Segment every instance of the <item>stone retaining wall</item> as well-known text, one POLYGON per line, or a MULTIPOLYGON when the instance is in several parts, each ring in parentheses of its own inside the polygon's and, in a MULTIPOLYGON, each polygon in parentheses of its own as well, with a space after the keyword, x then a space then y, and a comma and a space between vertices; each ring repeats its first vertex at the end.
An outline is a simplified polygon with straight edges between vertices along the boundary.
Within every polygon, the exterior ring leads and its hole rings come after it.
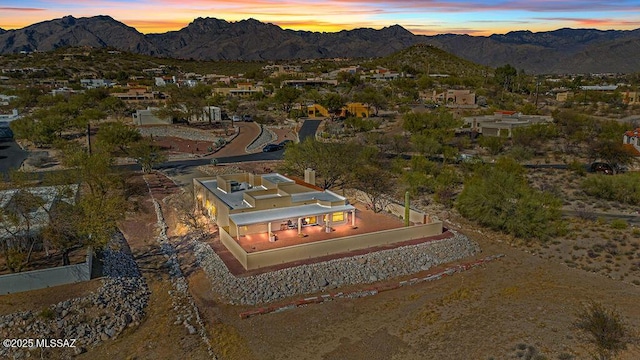
POLYGON ((237 277, 231 274, 224 263, 208 244, 192 239, 194 252, 200 266, 205 272, 212 283, 213 290, 221 296, 223 300, 231 304, 253 305, 267 303, 293 296, 315 293, 348 285, 374 283, 381 280, 412 274, 430 269, 434 266, 451 262, 471 256, 480 251, 479 246, 464 235, 455 232, 452 237, 420 244, 380 251, 352 257, 337 259, 319 263, 298 266, 247 277, 237 277))

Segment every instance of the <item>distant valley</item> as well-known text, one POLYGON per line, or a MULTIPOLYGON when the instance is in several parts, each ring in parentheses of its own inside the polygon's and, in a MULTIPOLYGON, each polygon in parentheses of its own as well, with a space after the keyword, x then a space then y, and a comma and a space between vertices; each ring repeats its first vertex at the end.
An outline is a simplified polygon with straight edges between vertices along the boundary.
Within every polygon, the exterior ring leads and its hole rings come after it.
POLYGON ((386 56, 415 44, 429 44, 467 60, 482 65, 497 67, 508 64, 530 73, 633 73, 640 69, 640 29, 630 31, 614 30, 605 31, 592 29, 562 29, 546 32, 515 31, 503 35, 477 36, 447 34, 431 36, 415 35, 397 24, 379 30, 364 28, 331 33, 285 30, 278 26, 251 19, 233 22, 212 18, 198 18, 181 30, 158 34, 144 34, 108 16, 77 18, 67 16, 62 18, 39 23, 17 30, 0 30, 0 54, 51 50, 69 46, 108 47, 140 54, 162 57, 203 60, 283 60, 329 58, 372 58, 386 56))

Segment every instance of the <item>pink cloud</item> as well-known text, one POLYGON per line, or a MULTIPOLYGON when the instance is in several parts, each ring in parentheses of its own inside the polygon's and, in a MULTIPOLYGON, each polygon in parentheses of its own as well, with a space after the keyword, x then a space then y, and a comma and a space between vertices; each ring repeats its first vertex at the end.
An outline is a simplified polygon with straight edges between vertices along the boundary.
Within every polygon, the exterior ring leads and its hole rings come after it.
POLYGON ((10 7, 0 7, 0 11, 7 11, 26 12, 30 12, 45 11, 45 9, 39 8, 30 8, 10 7))

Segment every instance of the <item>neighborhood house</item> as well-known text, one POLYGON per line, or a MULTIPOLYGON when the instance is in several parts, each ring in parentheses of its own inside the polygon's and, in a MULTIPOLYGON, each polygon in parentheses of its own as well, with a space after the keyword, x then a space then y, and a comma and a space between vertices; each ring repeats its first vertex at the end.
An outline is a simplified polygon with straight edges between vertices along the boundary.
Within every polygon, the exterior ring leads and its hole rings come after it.
MULTIPOLYGON (((383 230, 364 233, 358 227, 375 226, 375 220, 365 224, 359 210, 343 196, 315 186, 315 171, 306 169, 305 180, 293 179, 277 173, 259 175, 246 173, 219 175, 215 178, 194 178, 194 189, 197 205, 219 228, 221 242, 247 270, 284 263, 417 239, 442 234, 442 221, 432 221, 424 214, 412 210, 411 219, 413 226, 403 227, 403 222, 395 218, 396 225, 383 230)), ((367 210, 372 215, 389 218, 390 214, 375 214, 367 210)))

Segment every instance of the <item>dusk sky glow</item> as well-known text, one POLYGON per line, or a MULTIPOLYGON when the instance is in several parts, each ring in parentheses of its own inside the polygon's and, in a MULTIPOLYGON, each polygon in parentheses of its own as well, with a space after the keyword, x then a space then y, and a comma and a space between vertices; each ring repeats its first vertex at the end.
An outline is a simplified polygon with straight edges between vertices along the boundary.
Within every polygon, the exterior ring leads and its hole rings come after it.
POLYGON ((444 33, 479 35, 501 34, 516 30, 547 31, 565 27, 628 30, 640 28, 640 0, 593 0, 583 1, 561 0, 343 0, 199 0, 192 1, 160 0, 125 1, 121 0, 54 0, 32 1, 0 0, 0 28, 7 30, 22 28, 32 24, 65 16, 84 17, 99 15, 108 15, 143 33, 158 33, 182 29, 197 17, 213 17, 230 21, 237 21, 252 18, 288 29, 331 32, 362 27, 380 28, 397 24, 416 34, 434 35, 444 33))

